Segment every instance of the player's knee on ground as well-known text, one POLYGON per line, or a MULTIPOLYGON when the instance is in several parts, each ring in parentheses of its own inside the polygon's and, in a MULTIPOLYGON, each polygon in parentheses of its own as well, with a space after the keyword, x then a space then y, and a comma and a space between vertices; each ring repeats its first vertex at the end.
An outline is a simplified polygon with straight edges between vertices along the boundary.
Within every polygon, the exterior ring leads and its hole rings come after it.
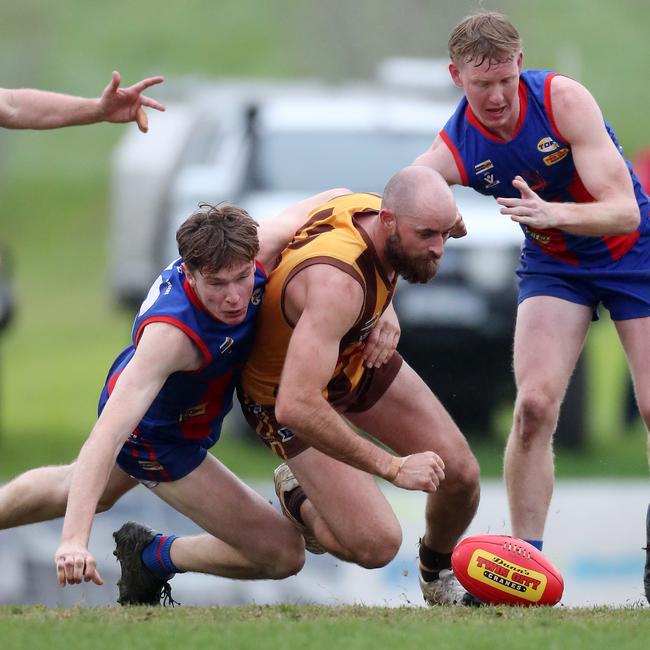
POLYGON ((534 442, 539 440, 538 435, 544 435, 548 441, 553 432, 559 414, 560 400, 539 389, 531 390, 520 390, 516 401, 514 417, 515 423, 514 432, 520 439, 525 448, 529 447, 534 442))

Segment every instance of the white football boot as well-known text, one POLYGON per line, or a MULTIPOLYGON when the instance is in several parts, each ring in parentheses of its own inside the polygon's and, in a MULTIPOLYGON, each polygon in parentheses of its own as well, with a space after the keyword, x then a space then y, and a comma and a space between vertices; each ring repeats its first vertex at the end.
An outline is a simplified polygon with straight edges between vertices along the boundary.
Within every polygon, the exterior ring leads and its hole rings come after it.
POLYGON ((420 574, 419 581, 425 602, 430 606, 443 605, 480 606, 484 604, 464 589, 456 577, 451 569, 444 569, 439 572, 438 579, 431 581, 425 581, 420 574))
POLYGON ((314 554, 324 554, 326 551, 311 531, 291 514, 286 506, 285 499, 285 495, 300 486, 287 463, 281 463, 274 471, 274 479, 275 491, 280 503, 283 514, 287 517, 304 538, 306 550, 314 554))
POLYGON ((451 569, 444 569, 439 572, 439 576, 436 580, 430 581, 425 581, 420 574, 419 580, 424 599, 427 604, 431 606, 438 605, 459 605, 463 604, 463 599, 467 592, 461 585, 451 569))

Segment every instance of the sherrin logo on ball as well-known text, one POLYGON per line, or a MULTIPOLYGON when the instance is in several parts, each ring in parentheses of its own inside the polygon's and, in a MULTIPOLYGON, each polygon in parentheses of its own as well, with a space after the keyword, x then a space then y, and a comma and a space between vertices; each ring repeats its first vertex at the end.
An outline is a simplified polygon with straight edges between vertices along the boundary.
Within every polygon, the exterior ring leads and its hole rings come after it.
POLYGON ((563 580, 561 574, 541 552, 531 545, 520 539, 508 536, 492 535, 479 535, 466 538, 457 545, 452 554, 452 567, 457 578, 465 589, 485 603, 531 606, 536 605, 555 605, 561 598, 563 591, 563 580))

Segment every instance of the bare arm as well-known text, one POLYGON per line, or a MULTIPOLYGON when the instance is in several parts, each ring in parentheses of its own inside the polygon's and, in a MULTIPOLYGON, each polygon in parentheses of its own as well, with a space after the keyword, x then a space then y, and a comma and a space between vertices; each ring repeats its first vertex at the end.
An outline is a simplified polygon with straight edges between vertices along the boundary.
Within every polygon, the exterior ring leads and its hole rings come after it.
POLYGON ((521 177, 516 177, 512 184, 521 192, 521 198, 513 199, 499 198, 498 203, 503 206, 500 212, 511 216, 512 220, 537 229, 556 228, 576 235, 597 236, 631 233, 639 226, 640 216, 629 172, 622 157, 606 131, 600 109, 591 94, 580 84, 573 80, 558 76, 551 81, 551 97, 554 115, 558 130, 570 144, 576 169, 585 187, 595 201, 587 203, 557 203, 544 201, 532 191, 521 177))
POLYGON ((133 357, 120 376, 108 401, 89 437, 82 447, 73 471, 60 544, 55 556, 59 584, 63 585, 92 580, 98 584, 102 583, 93 558, 87 550, 89 536, 98 501, 105 488, 116 457, 124 441, 136 427, 171 373, 181 370, 191 370, 200 366, 200 354, 186 335, 172 326, 162 323, 152 323, 146 327, 133 357))
MULTIPOLYGON (((459 170, 452 153, 440 135, 438 135, 429 149, 414 160, 413 164, 427 166, 439 172, 447 182, 450 185, 462 184, 462 180, 459 170)), ((455 238, 460 238, 467 235, 467 230, 460 212, 457 212, 457 219, 453 229, 450 233, 450 237, 455 238)))
POLYGON ((352 193, 347 188, 335 188, 318 194, 288 207, 277 217, 263 221, 260 225, 259 229, 260 251, 258 257, 268 274, 273 270, 277 258, 290 241, 297 230, 306 222, 309 212, 320 205, 328 202, 335 197, 352 193))
POLYGON ((0 89, 0 126, 15 129, 48 129, 101 122, 123 122, 136 121, 141 131, 146 132, 148 127, 144 106, 164 111, 164 106, 152 99, 142 95, 146 89, 163 81, 161 76, 145 79, 127 88, 120 88, 120 74, 114 70, 111 80, 99 98, 85 98, 34 89, 0 89))
POLYGON ((341 339, 356 321, 363 302, 362 288, 353 278, 336 268, 318 264, 303 271, 291 282, 287 291, 287 301, 301 301, 301 313, 291 338, 284 365, 276 405, 276 416, 279 422, 289 427, 316 448, 330 456, 369 473, 385 478, 401 487, 433 492, 444 476, 443 466, 438 456, 431 451, 402 458, 396 457, 356 433, 335 411, 322 395, 322 391, 331 378, 337 362, 341 339), (292 286, 299 278, 300 284, 292 286))
POLYGON ((462 184, 461 176, 452 153, 440 135, 437 135, 431 147, 422 154, 416 158, 413 164, 427 166, 439 172, 449 185, 462 184))

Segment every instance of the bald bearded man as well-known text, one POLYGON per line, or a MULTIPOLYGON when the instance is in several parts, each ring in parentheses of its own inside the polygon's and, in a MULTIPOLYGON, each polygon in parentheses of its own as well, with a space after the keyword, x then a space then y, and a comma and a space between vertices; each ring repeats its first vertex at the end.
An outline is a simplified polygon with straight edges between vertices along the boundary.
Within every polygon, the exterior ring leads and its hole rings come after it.
POLYGON ((401 488, 427 492, 425 531, 420 545, 421 585, 428 604, 460 603, 466 596, 450 569, 451 550, 475 514, 479 498, 479 467, 465 439, 433 393, 396 351, 385 364, 369 367, 363 361, 364 342, 376 321, 390 308, 398 274, 410 282, 426 283, 435 276, 447 238, 464 234, 449 187, 438 173, 424 166, 410 166, 398 172, 387 184, 383 197, 372 194, 344 194, 315 209, 283 253, 279 264, 268 280, 253 351, 244 370, 240 399, 247 419, 267 445, 285 461, 275 472, 276 490, 285 514, 304 535, 307 551, 328 553, 367 568, 383 567, 396 556, 403 538, 398 520, 375 481, 376 475, 401 488), (392 451, 357 433, 347 421, 363 430, 392 451))

